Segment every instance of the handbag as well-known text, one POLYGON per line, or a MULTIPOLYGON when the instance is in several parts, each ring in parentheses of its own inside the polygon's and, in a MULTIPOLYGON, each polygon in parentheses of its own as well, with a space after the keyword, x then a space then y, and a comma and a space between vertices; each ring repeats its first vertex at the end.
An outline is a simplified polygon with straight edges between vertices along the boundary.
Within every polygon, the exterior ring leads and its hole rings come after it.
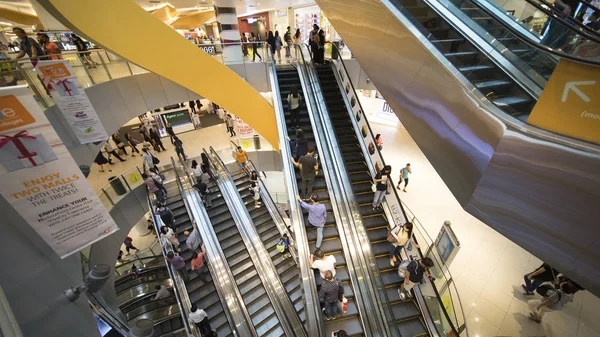
POLYGON ((160 160, 158 158, 151 154, 152 158, 152 161, 154 165, 156 165, 160 163, 160 160))
POLYGON ((373 183, 371 187, 372 192, 375 193, 377 190, 377 184, 375 183, 373 183))
POLYGON ((122 148, 126 146, 123 142, 119 142, 117 145, 117 147, 122 148))
POLYGON ((392 229, 388 229, 387 233, 386 240, 391 243, 396 243, 398 241, 394 235, 392 233, 392 229))

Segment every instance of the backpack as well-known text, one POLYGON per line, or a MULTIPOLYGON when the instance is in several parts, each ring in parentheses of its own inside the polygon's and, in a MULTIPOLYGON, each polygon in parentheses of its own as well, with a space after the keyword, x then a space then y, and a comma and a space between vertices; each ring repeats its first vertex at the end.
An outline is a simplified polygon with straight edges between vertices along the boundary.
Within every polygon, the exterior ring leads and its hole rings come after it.
POLYGON ((285 243, 282 237, 277 244, 276 247, 276 248, 278 252, 283 253, 285 250, 285 243))

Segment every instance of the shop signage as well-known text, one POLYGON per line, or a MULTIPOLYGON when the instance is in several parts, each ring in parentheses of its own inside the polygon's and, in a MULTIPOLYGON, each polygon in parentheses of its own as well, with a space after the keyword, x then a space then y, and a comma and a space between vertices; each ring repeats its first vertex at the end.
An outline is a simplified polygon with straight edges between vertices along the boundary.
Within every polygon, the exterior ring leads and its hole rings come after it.
POLYGON ((2 114, 0 121, 0 193, 24 219, 60 257, 64 258, 101 239, 115 232, 119 229, 89 184, 57 134, 46 118, 26 86, 18 86, 7 88, 0 88, 0 107, 2 114))
POLYGON ((253 134, 253 128, 238 117, 236 115, 235 119, 235 123, 237 130, 237 132, 238 136, 242 137, 247 136, 252 136, 253 134))
POLYGON ((287 16, 287 12, 284 8, 284 10, 277 10, 276 15, 276 16, 281 17, 287 16))
POLYGON ((600 144, 600 68, 590 66, 566 60, 561 59, 545 87, 527 122, 533 125, 555 132, 580 139, 600 144))
POLYGON ((214 54, 215 52, 215 47, 213 46, 199 46, 200 49, 209 54, 214 54))
POLYGON ((96 112, 84 91, 72 68, 67 60, 39 61, 36 68, 37 72, 47 90, 52 96, 54 100, 81 144, 85 144, 107 140, 108 136, 96 112))

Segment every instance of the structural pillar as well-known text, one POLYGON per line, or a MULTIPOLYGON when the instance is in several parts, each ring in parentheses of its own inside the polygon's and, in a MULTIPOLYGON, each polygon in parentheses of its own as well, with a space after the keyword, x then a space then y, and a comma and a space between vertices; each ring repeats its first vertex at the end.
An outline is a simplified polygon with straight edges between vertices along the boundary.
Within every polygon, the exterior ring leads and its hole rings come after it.
POLYGON ((241 40, 241 36, 239 30, 235 4, 235 0, 213 0, 216 18, 218 25, 220 38, 224 44, 223 49, 223 60, 225 64, 232 63, 243 63, 243 55, 241 47, 238 45, 226 45, 233 43, 239 43, 241 40))

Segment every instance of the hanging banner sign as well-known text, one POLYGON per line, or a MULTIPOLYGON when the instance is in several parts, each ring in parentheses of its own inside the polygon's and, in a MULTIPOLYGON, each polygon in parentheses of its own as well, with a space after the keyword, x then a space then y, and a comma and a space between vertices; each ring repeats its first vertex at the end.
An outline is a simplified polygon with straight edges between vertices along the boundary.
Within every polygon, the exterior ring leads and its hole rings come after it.
POLYGON ((0 193, 24 219, 60 257, 64 258, 101 239, 119 229, 83 175, 79 168, 32 96, 27 86, 0 88, 0 193))
POLYGON ((81 144, 85 144, 103 141, 109 138, 97 114, 68 61, 66 60, 50 60, 37 62, 36 70, 48 92, 52 97, 63 114, 81 144))

